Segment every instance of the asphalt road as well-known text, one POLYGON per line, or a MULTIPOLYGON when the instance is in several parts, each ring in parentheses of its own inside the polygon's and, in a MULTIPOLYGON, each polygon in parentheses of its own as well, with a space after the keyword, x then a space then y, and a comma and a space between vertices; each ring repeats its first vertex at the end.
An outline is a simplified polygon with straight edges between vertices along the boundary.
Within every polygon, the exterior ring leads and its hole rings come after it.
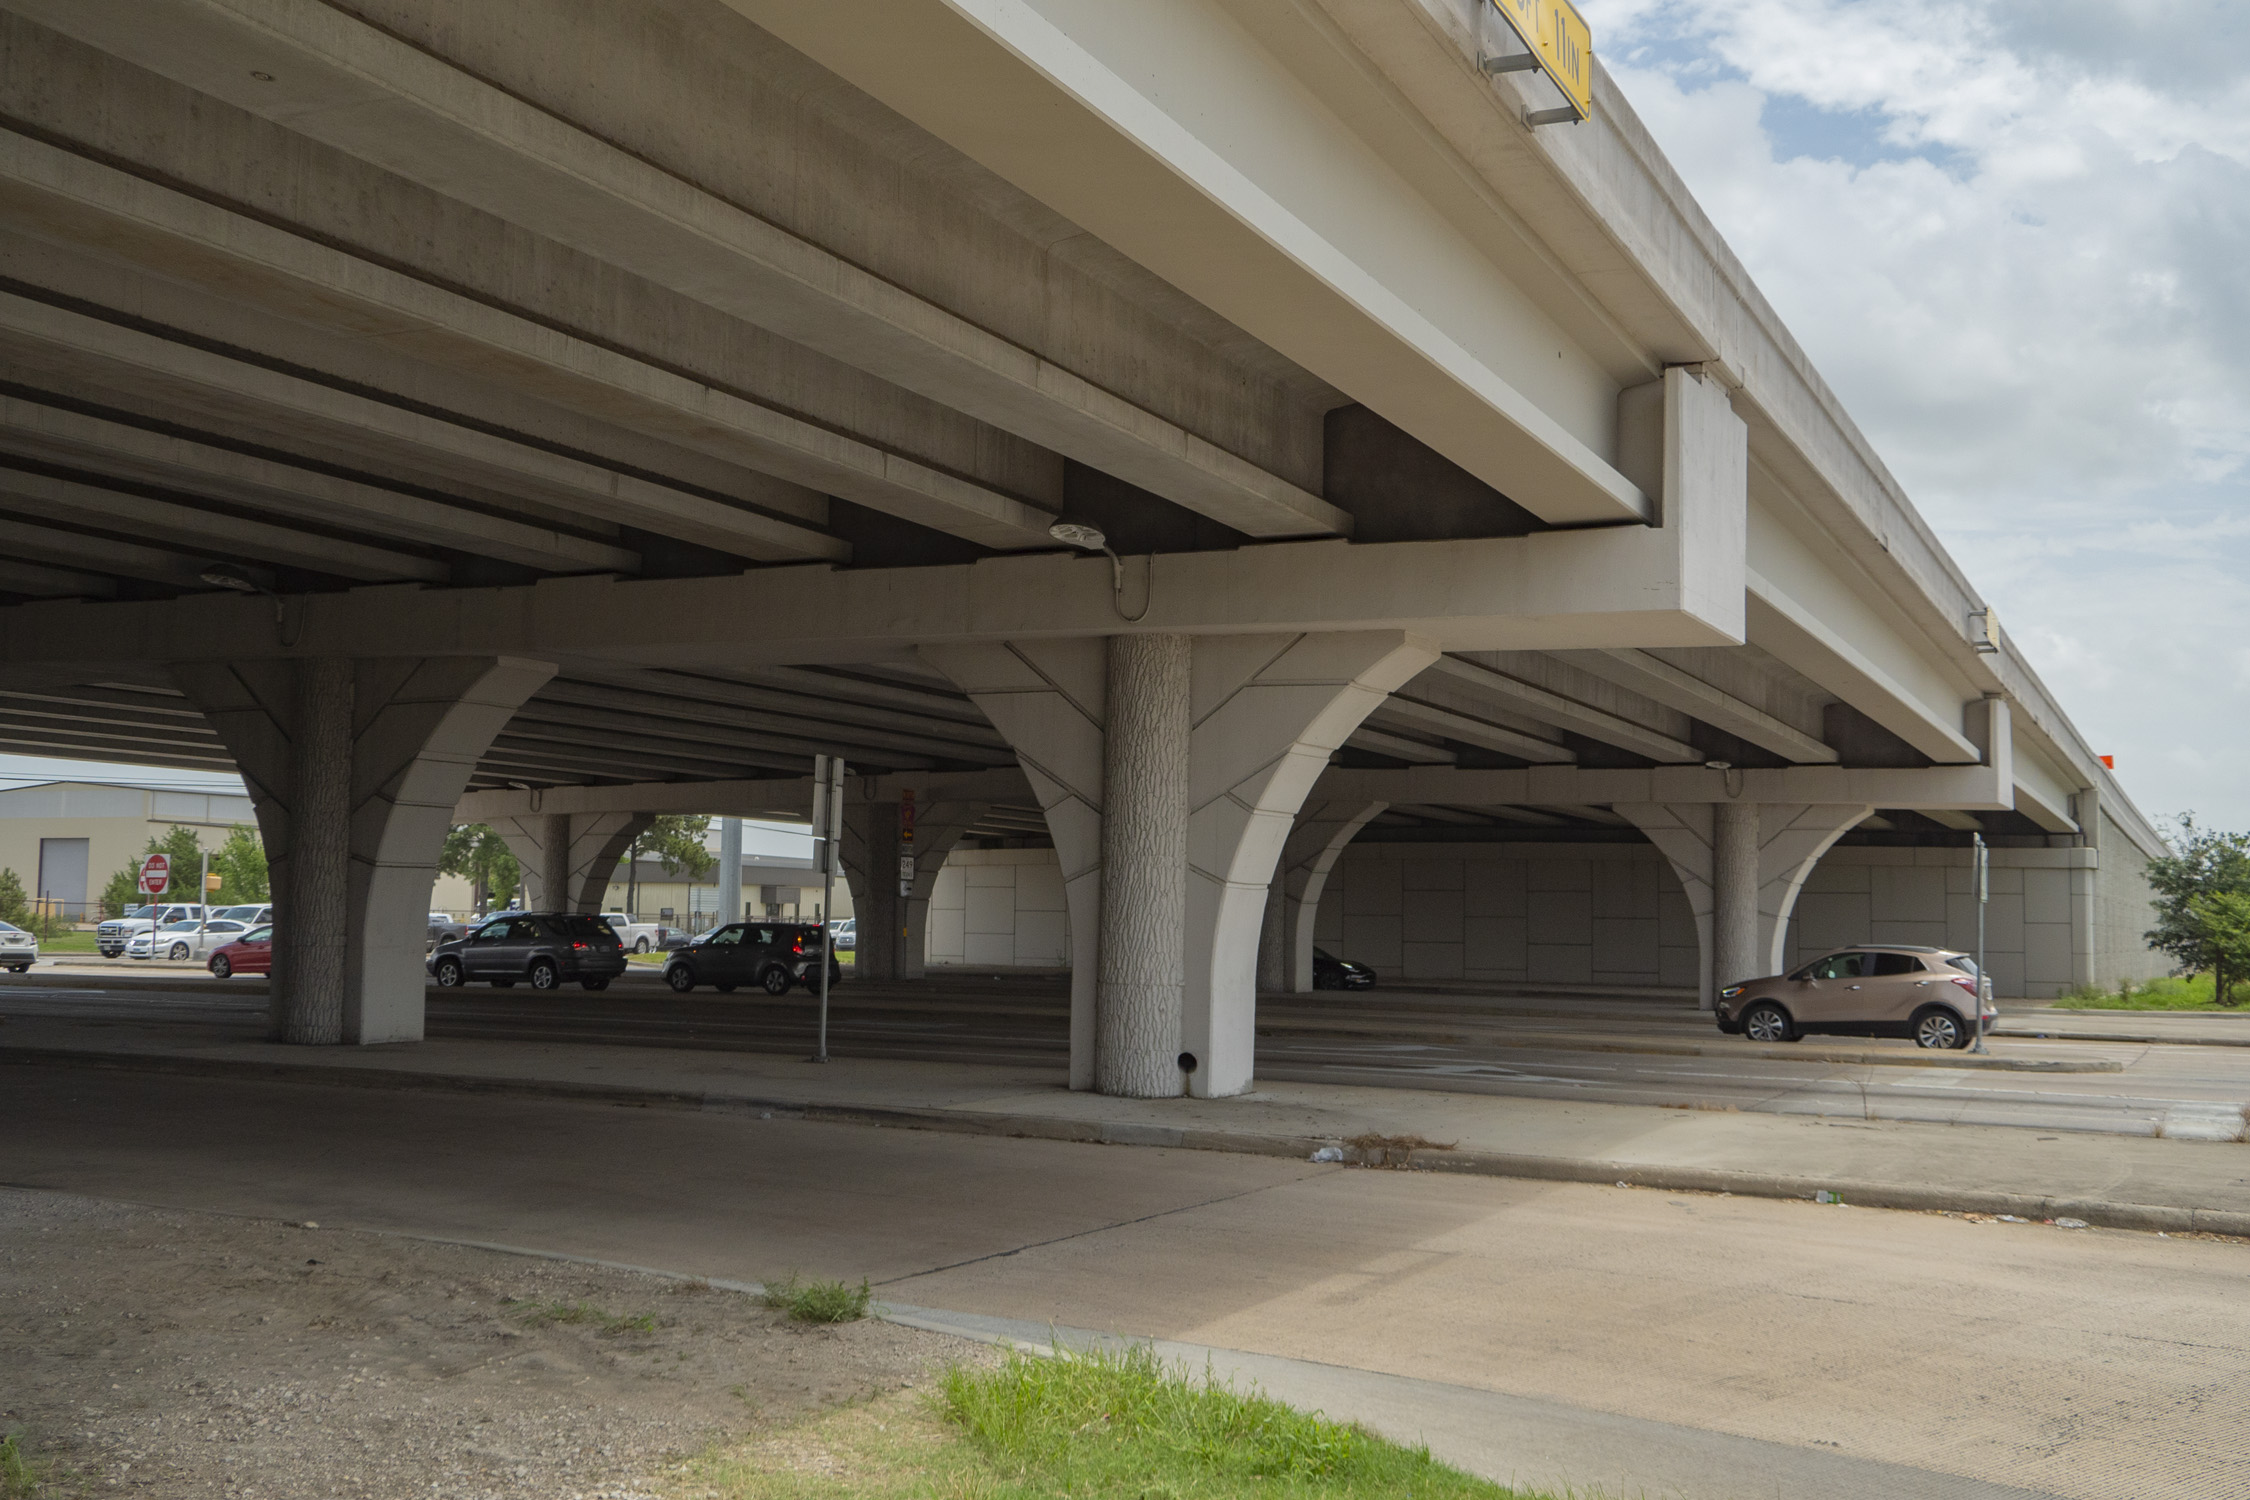
MULTIPOLYGON (((2210 1139, 2241 1139, 2250 1118, 2250 1047, 2004 1039, 1993 1044, 1996 1056, 2019 1063, 2112 1064, 2111 1072, 2018 1072, 1932 1066, 1908 1042, 1818 1037, 1793 1048, 1756 1049, 1673 1005, 1571 1001, 1480 1006, 1464 997, 1388 992, 1261 1002, 1258 1072, 1267 1077, 1619 1103, 2210 1139), (1895 1058, 1896 1063, 1824 1060, 1840 1054, 1895 1058)), ((814 1014, 810 996, 670 995, 650 972, 633 972, 605 993, 473 989, 430 992, 428 1022, 432 1037, 595 1042, 782 1052, 810 1049, 814 1014)), ((1059 982, 1039 978, 978 983, 951 978, 925 986, 847 984, 838 994, 829 1031, 832 1050, 855 1056, 1064 1065, 1068 1050, 1065 1000, 1059 982)), ((192 970, 174 975, 45 972, 0 984, 0 1014, 172 1020, 246 1034, 263 1024, 263 981, 216 982, 192 970)))
POLYGON ((13 1068, 0 1098, 7 1183, 172 1206, 472 1240, 749 1281, 788 1271, 873 1280, 886 1300, 1037 1333, 1052 1324, 1165 1340, 1339 1415, 1362 1416, 1492 1475, 1688 1500, 1994 1500, 2026 1493, 2117 1500, 2250 1494, 2240 1406, 2250 1375, 2250 1250, 2238 1244, 1739 1198, 1341 1168, 1268 1158, 820 1125, 731 1113, 618 1108, 551 1100, 158 1076, 71 1068, 13 1068))

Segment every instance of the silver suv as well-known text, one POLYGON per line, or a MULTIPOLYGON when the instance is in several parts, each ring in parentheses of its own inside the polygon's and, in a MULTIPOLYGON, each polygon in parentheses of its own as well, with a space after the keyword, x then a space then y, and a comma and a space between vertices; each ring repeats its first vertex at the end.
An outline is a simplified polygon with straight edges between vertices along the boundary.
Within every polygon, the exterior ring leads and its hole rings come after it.
POLYGON ((1759 1042, 1790 1042, 1812 1033, 1911 1037, 1922 1048, 1966 1048, 1974 1039, 1980 998, 1987 1030, 1998 1016, 1972 956, 1959 951, 1912 945, 1861 944, 1831 951, 1787 975, 1747 981, 1721 989, 1716 1005, 1718 1029, 1759 1042))

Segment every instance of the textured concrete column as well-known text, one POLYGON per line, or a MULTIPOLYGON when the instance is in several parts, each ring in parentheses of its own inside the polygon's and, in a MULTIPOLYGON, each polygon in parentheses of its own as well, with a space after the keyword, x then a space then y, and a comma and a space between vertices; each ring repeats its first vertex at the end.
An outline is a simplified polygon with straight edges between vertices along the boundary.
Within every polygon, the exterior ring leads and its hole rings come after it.
POLYGON ((1713 905, 1711 958, 1714 989, 1771 972, 1760 966, 1757 954, 1760 821, 1757 803, 1730 801, 1715 804, 1713 812, 1713 905))
POLYGON ((368 1043, 417 1040, 422 1036, 426 913, 445 835, 474 766, 519 706, 554 674, 552 664, 510 658, 448 657, 182 663, 173 668, 174 679, 224 743, 244 776, 269 854, 276 897, 276 972, 271 985, 277 1035, 290 1041, 368 1043))
POLYGON ((526 892, 525 907, 536 906, 557 910, 569 910, 571 862, 571 817, 567 814, 541 814, 540 819, 540 840, 539 893, 535 903, 530 892, 526 892))
POLYGON ((334 1044, 343 1040, 347 948, 354 685, 352 663, 340 658, 296 663, 298 713, 291 759, 296 792, 287 890, 275 904, 281 915, 276 925, 279 976, 268 981, 274 1034, 281 1041, 304 1044, 334 1044))
POLYGON ((1180 635, 1136 635, 1109 639, 1100 920, 1094 1084, 1101 1093, 1134 1097, 1168 1097, 1184 1091, 1180 1064, 1181 1016, 1186 977, 1185 929, 1189 799, 1191 640, 1180 635))

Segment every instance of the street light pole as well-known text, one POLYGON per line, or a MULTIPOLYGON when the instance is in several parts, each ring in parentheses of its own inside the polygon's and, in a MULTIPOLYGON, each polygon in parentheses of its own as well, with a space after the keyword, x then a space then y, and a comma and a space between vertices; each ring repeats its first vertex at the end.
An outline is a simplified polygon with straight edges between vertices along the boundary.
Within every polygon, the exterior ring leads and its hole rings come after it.
POLYGON ((1978 973, 1976 983, 1974 1052, 1986 1053, 1984 1012, 1991 984, 1986 969, 1986 948, 1987 906, 1989 894, 1989 851, 1980 833, 1973 834, 1973 874, 1977 907, 1976 961, 1978 973))
POLYGON ((816 754, 812 821, 818 862, 823 876, 823 898, 820 910, 819 995, 818 1030, 814 1063, 829 1062, 827 1043, 831 970, 834 964, 833 899, 835 868, 840 847, 845 766, 842 758, 816 754))

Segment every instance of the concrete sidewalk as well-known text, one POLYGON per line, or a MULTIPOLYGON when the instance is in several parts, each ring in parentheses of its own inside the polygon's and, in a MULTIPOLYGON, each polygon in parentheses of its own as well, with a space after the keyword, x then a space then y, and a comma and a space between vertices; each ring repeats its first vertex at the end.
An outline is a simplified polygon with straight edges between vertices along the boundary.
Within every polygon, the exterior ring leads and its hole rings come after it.
POLYGON ((512 1092, 670 1108, 741 1110, 792 1118, 957 1132, 1198 1149, 1452 1172, 1799 1198, 1830 1192, 1861 1206, 2071 1218, 2111 1227, 2250 1235, 2250 1145, 1860 1119, 1603 1104, 1395 1088, 1271 1081, 1235 1100, 1126 1100, 1068 1091, 1050 1067, 843 1058, 823 1068, 768 1054, 576 1043, 434 1040, 410 1046, 320 1049, 221 1038, 208 1026, 18 1018, 6 1024, 0 1064, 100 1067, 381 1087, 512 1092))

